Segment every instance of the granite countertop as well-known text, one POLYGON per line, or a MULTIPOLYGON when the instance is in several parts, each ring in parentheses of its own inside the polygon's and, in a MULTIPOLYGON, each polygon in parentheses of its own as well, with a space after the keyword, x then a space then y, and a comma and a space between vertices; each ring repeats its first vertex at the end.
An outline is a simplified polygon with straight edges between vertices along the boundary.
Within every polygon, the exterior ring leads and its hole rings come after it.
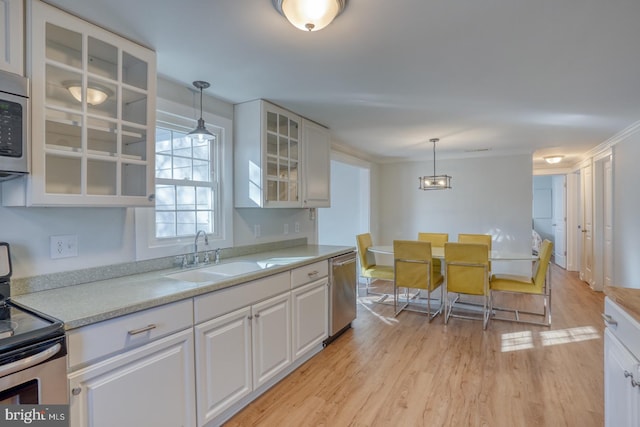
POLYGON ((640 289, 634 288, 629 288, 614 286, 605 286, 604 291, 607 297, 608 297, 622 307, 630 315, 640 323, 640 289))
POLYGON ((234 276, 210 283, 203 282, 199 283, 189 282, 167 277, 171 273, 194 270, 175 268, 69 286, 21 295, 10 298, 16 303, 51 316, 63 321, 66 330, 72 329, 142 310, 212 292, 330 258, 354 251, 355 247, 341 246, 304 245, 220 260, 220 264, 239 261, 270 261, 271 267, 249 273, 234 276))

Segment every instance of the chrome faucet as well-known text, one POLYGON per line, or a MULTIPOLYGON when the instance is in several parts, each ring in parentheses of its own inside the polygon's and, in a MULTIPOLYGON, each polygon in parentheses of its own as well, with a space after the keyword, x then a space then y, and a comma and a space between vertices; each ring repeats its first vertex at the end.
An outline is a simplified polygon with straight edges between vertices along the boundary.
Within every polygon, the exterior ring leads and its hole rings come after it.
POLYGON ((204 236, 204 239, 205 245, 208 245, 208 237, 205 231, 203 230, 199 230, 196 234, 194 242, 194 258, 193 265, 196 266, 199 264, 198 253, 198 239, 201 234, 205 235, 204 236))
POLYGON ((220 260, 220 254, 221 248, 218 248, 214 250, 214 262, 215 264, 219 264, 220 260))

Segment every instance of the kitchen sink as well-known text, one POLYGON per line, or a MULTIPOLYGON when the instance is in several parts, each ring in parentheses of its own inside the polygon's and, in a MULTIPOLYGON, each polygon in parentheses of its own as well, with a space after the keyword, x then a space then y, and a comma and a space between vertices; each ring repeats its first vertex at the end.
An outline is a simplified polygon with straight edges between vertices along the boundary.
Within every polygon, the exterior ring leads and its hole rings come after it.
POLYGON ((264 268, 256 262, 250 261, 235 261, 237 262, 232 262, 210 266, 202 269, 200 271, 204 272, 217 274, 227 276, 232 276, 249 273, 251 272, 260 270, 264 268))
POLYGON ((203 270, 190 270, 184 271, 167 275, 166 277, 193 283, 213 282, 221 280, 228 278, 228 275, 222 274, 218 274, 211 272, 206 272, 203 270))
POLYGON ((222 280, 234 276, 249 273, 255 271, 262 270, 264 267, 255 262, 249 261, 238 261, 228 263, 213 265, 192 270, 183 271, 167 275, 166 277, 189 282, 198 283, 213 282, 222 280))

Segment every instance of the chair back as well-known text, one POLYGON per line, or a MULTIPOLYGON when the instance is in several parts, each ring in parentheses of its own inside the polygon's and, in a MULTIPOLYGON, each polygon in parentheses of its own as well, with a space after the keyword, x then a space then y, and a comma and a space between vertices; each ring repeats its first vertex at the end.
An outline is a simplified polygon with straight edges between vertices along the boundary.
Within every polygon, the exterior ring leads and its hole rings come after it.
POLYGON ((492 236, 488 234, 458 234, 458 243, 478 243, 487 244, 489 251, 491 250, 492 236))
POLYGON ((428 233, 418 232, 418 240, 423 241, 430 242, 433 247, 444 247, 444 244, 448 242, 448 233, 428 233))
POLYGON ((553 243, 546 238, 542 243, 540 248, 539 255, 539 259, 537 262, 537 267, 534 274, 533 278, 533 282, 536 289, 537 289, 538 293, 542 293, 546 280, 546 276, 548 269, 552 253, 553 247, 553 243))
POLYGON ((368 248, 372 246, 372 239, 370 233, 365 233, 356 236, 358 253, 360 262, 361 270, 366 270, 376 265, 376 263, 374 255, 368 251, 368 248))
POLYGON ((489 264, 488 260, 489 248, 485 243, 445 243, 445 257, 447 292, 461 293, 475 295, 486 295, 488 291, 488 280, 489 264))
POLYGON ((435 284, 440 282, 439 277, 439 272, 434 273, 432 266, 431 242, 404 240, 394 240, 393 244, 394 250, 394 271, 396 287, 402 287, 418 289, 426 289, 433 290, 435 284), (431 273, 431 278, 428 277, 431 273))

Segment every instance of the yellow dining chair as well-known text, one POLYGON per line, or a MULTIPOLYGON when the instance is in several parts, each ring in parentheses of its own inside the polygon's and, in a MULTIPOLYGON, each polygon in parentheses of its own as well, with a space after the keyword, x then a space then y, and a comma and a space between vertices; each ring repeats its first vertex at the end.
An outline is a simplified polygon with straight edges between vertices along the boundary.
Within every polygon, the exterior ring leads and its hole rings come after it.
POLYGON ((428 315, 429 321, 442 312, 444 297, 442 284, 443 280, 442 274, 432 268, 432 262, 431 243, 422 241, 396 240, 393 242, 394 252, 394 308, 396 317, 403 310, 415 311, 428 315), (431 293, 440 286, 441 292, 439 306, 434 313, 431 309, 431 293), (419 304, 412 305, 412 300, 418 300, 420 291, 426 291, 427 295, 426 302, 426 311, 420 308, 419 304), (405 299, 398 309, 400 288, 404 288, 405 299), (414 296, 410 295, 409 289, 419 290, 414 296))
POLYGON ((494 307, 494 311, 514 312, 514 318, 500 317, 494 315, 493 319, 500 320, 507 320, 522 323, 526 323, 547 326, 551 326, 551 279, 549 269, 549 265, 553 249, 553 243, 546 239, 541 244, 539 254, 539 258, 536 262, 535 271, 532 277, 502 274, 493 275, 490 282, 491 298, 493 301, 493 292, 500 292, 536 295, 542 296, 543 302, 543 309, 542 313, 534 311, 524 311, 516 309, 494 307), (520 314, 529 315, 535 317, 542 317, 542 321, 525 320, 520 318, 520 314))
MULTIPOLYGON (((427 241, 431 243, 432 247, 436 247, 444 249, 444 244, 448 242, 448 233, 428 233, 418 232, 418 241, 427 241)), ((441 264, 441 260, 437 258, 432 259, 434 271, 442 271, 441 264)))
MULTIPOLYGON (((482 243, 488 245, 489 255, 491 254, 492 246, 492 236, 488 234, 467 234, 463 233, 458 235, 458 242, 463 243, 482 243)), ((491 272, 491 262, 489 262, 489 272, 491 272)))
POLYGON ((487 327, 491 311, 491 305, 489 285, 488 248, 487 244, 471 243, 445 243, 445 269, 446 275, 445 290, 446 294, 445 311, 445 325, 451 316, 456 317, 483 321, 483 330, 487 327), (461 294, 483 296, 482 317, 458 314, 452 314, 454 306, 459 300, 461 294), (450 293, 456 294, 453 299, 448 298, 450 293))
POLYGON ((371 293, 375 295, 385 295, 383 294, 370 292, 371 279, 394 281, 394 275, 393 266, 383 265, 377 265, 374 254, 367 250, 372 246, 372 239, 370 233, 365 233, 356 236, 360 267, 360 276, 366 278, 366 294, 371 293))

